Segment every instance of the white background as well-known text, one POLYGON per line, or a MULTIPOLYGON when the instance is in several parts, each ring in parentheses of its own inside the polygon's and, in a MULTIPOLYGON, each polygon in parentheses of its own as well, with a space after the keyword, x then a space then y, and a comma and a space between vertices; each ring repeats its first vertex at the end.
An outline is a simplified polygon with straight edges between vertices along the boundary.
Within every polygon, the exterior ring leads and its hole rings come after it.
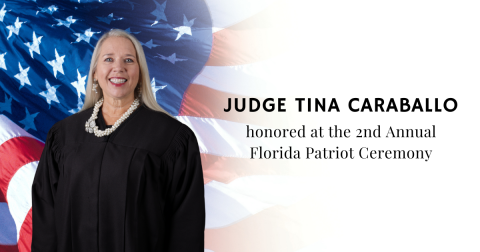
MULTIPOLYGON (((345 128, 374 127, 381 124, 384 136, 389 125, 398 128, 429 128, 436 124, 436 139, 312 139, 295 142, 299 145, 321 148, 358 148, 363 146, 379 149, 415 149, 434 150, 428 163, 422 160, 363 160, 359 159, 351 160, 311 160, 292 163, 303 168, 308 167, 318 175, 318 186, 314 194, 321 210, 319 224, 325 231, 318 234, 318 241, 308 251, 480 251, 480 187, 479 136, 480 108, 479 104, 480 54, 480 6, 478 1, 423 1, 290 1, 292 20, 289 32, 295 39, 293 50, 287 59, 289 72, 279 71, 286 81, 278 86, 278 92, 297 97, 337 98, 341 112, 297 114, 290 127, 298 127, 305 123, 308 128, 336 125, 345 128), (451 96, 457 100, 459 106, 455 112, 427 113, 416 112, 412 113, 353 113, 348 110, 348 100, 353 97, 364 98, 416 98, 445 99, 451 96)), ((288 110, 296 110, 296 103, 289 99, 288 110)))

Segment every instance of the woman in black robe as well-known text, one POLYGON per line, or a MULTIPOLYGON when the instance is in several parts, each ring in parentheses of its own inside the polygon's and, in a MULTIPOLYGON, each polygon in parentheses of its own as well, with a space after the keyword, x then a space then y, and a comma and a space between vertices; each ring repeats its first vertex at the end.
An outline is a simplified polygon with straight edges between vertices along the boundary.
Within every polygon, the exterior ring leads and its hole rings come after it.
POLYGON ((92 55, 84 106, 81 111, 55 124, 49 131, 32 187, 32 252, 121 252, 137 252, 162 251, 175 252, 204 251, 205 207, 203 177, 198 144, 194 133, 186 126, 170 116, 157 104, 151 91, 147 66, 142 46, 133 36, 121 30, 112 30, 101 37, 92 55))

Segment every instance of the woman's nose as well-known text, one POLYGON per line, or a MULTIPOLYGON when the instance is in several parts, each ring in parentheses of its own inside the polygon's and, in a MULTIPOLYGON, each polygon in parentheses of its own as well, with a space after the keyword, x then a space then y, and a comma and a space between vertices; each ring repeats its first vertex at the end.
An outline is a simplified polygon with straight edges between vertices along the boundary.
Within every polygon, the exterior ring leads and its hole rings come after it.
POLYGON ((124 71, 125 69, 124 62, 121 60, 116 60, 113 65, 113 70, 116 71, 124 71))

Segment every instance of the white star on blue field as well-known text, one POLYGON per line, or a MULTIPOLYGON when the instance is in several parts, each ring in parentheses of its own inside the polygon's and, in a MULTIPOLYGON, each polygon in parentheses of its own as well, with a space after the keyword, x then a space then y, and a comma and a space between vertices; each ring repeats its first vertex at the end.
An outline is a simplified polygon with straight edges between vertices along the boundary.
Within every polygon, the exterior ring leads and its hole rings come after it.
POLYGON ((40 51, 39 46, 41 42, 41 40, 43 36, 39 36, 37 39, 37 37, 34 30, 33 35, 33 40, 32 42, 24 43, 29 49, 30 54, 33 59, 33 52, 35 52, 40 55, 41 54, 40 51))
POLYGON ((25 69, 23 69, 20 63, 19 61, 19 70, 20 72, 13 77, 17 78, 20 83, 21 86, 18 88, 20 89, 26 84, 30 85, 31 87, 31 84, 28 77, 28 72, 30 69, 30 67, 28 67, 25 69))
POLYGON ((152 39, 147 42, 146 43, 140 42, 142 45, 148 47, 150 49, 154 48, 155 47, 159 46, 161 45, 154 44, 152 39))
POLYGON ((191 27, 193 26, 195 18, 190 20, 187 19, 184 14, 184 17, 183 26, 181 26, 173 28, 175 30, 179 32, 175 40, 181 39, 182 35, 186 34, 192 36, 191 27))
POLYGON ((53 67, 54 78, 55 77, 56 79, 57 71, 63 74, 64 74, 63 67, 64 59, 65 55, 61 56, 60 57, 55 47, 55 59, 47 62, 49 64, 53 67))
POLYGON ((2 9, 0 9, 0 21, 3 22, 3 20, 7 11, 5 8, 6 8, 6 4, 4 2, 2 9))
POLYGON ((156 100, 156 94, 158 90, 164 89, 167 85, 159 86, 156 85, 155 77, 153 77, 150 84, 155 98, 156 100))
POLYGON ((70 16, 65 19, 67 20, 56 19, 58 23, 55 25, 59 26, 63 26, 62 25, 68 28, 70 28, 70 25, 76 22, 78 20, 74 19, 73 20, 73 16, 70 16))
POLYGON ((166 15, 165 14, 165 10, 167 1, 165 1, 161 4, 160 5, 157 1, 153 0, 155 4, 156 8, 155 10, 150 13, 156 17, 156 18, 154 22, 151 26, 156 25, 160 20, 167 21, 166 15))
POLYGON ((167 57, 160 54, 157 54, 159 55, 154 57, 158 57, 162 59, 163 60, 169 61, 170 63, 175 64, 175 62, 180 61, 185 61, 188 59, 184 59, 176 58, 176 53, 173 53, 173 54, 167 57))
POLYGON ((19 19, 19 17, 18 16, 14 24, 15 25, 10 25, 6 27, 9 31, 9 36, 8 34, 7 40, 14 34, 18 35, 21 27, 24 22, 20 22, 19 19))
POLYGON ((92 54, 100 37, 111 29, 123 29, 137 38, 146 57, 150 79, 150 86, 158 103, 169 113, 174 116, 179 114, 184 93, 190 85, 191 81, 203 68, 209 58, 212 45, 212 18, 205 2, 196 0, 69 0, 65 1, 45 0, 40 1, 24 0, 1 0, 0 5, 0 26, 4 27, 0 34, 0 115, 1 113, 39 139, 45 139, 49 129, 54 123, 81 110, 87 93, 88 76, 92 54))
POLYGON ((79 33, 75 33, 76 36, 78 37, 75 42, 79 42, 83 40, 84 41, 88 43, 90 43, 90 40, 94 34, 99 33, 101 32, 92 32, 90 27, 88 29, 84 31, 84 34, 79 33))
POLYGON ((33 113, 35 114, 30 114, 27 108, 25 108, 26 114, 25 118, 23 119, 18 122, 24 125, 24 130, 27 131, 30 129, 37 130, 35 124, 34 120, 35 118, 39 113, 40 112, 33 113))
POLYGON ((5 98, 3 104, 1 101, 0 104, 0 112, 4 112, 3 111, 7 112, 11 114, 12 113, 11 111, 11 107, 12 97, 8 98, 6 94, 5 93, 5 98))
POLYGON ((77 70, 77 80, 71 83, 71 85, 75 87, 76 91, 77 91, 78 97, 81 97, 81 94, 85 95, 86 91, 86 81, 87 75, 86 75, 82 77, 78 69, 77 70))
POLYGON ((58 8, 58 7, 54 5, 52 5, 46 8, 39 7, 39 8, 41 10, 37 11, 36 15, 37 14, 40 12, 51 14, 52 14, 59 9, 58 8))
POLYGON ((59 86, 60 85, 51 86, 48 81, 49 80, 45 79, 46 85, 47 90, 40 92, 39 94, 44 97, 49 105, 49 107, 50 109, 51 101, 56 101, 54 102, 60 103, 56 95, 56 90, 59 86))
POLYGON ((0 54, 0 68, 4 68, 2 69, 7 70, 5 60, 5 58, 4 58, 7 53, 8 52, 4 52, 6 53, 0 54))

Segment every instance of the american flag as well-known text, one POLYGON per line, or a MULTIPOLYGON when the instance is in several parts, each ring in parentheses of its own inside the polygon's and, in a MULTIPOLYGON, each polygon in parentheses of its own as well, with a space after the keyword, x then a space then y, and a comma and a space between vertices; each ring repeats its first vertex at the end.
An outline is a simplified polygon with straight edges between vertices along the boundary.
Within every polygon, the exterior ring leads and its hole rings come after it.
POLYGON ((271 126, 285 119, 268 117, 264 114, 223 113, 227 98, 267 97, 276 80, 273 74, 278 59, 286 50, 288 43, 284 31, 288 5, 285 1, 221 0, 83 0, 59 1, 26 0, 22 1, 0 1, 0 230, 0 252, 13 251, 30 251, 31 237, 31 185, 48 130, 56 122, 78 111, 83 106, 89 63, 95 44, 103 33, 113 28, 123 29, 135 35, 143 45, 149 67, 152 89, 158 102, 165 110, 190 127, 196 134, 199 142, 204 172, 206 206, 207 210, 205 251, 296 251, 304 246, 291 222, 282 219, 285 209, 301 199, 299 192, 306 191, 304 180, 288 176, 289 167, 282 163, 249 159, 249 146, 265 144, 260 141, 244 139, 245 125, 250 124, 260 127, 271 126))

